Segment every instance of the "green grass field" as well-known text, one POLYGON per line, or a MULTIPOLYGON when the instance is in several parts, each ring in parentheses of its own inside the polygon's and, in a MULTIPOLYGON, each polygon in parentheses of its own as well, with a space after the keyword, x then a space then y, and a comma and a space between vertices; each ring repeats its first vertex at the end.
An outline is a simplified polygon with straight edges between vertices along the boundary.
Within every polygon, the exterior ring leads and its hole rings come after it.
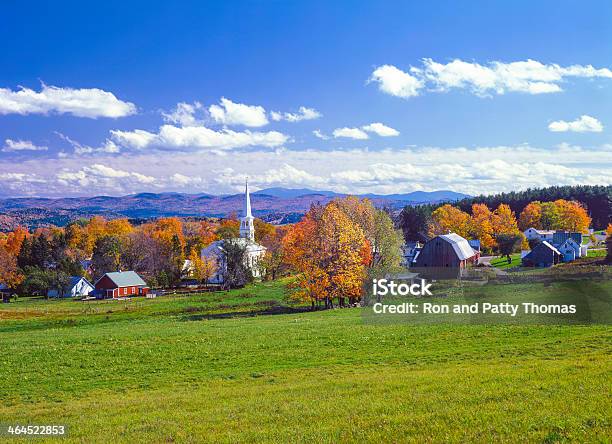
POLYGON ((518 267, 522 265, 520 253, 512 254, 511 257, 512 262, 508 263, 506 257, 499 257, 490 261, 491 265, 496 268, 503 269, 508 269, 518 267))
POLYGON ((607 250, 605 249, 591 249, 587 250, 587 257, 596 258, 603 258, 607 256, 607 250))
POLYGON ((608 325, 575 326, 449 325, 370 325, 363 322, 360 308, 307 312, 284 302, 283 282, 259 284, 230 292, 119 301, 46 301, 27 299, 0 306, 0 423, 69 424, 69 437, 60 442, 387 442, 608 442, 612 432, 612 331, 608 325))

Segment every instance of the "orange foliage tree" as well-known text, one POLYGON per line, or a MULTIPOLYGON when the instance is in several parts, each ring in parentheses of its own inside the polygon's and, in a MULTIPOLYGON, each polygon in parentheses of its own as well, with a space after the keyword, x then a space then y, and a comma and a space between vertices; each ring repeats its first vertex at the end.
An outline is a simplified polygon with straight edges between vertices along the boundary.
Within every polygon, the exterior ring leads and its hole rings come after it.
POLYGON ((522 232, 530 228, 542 229, 542 204, 538 201, 534 201, 525 206, 521 213, 519 217, 519 227, 522 232))
POLYGON ((372 248, 360 225, 345 212, 343 208, 356 209, 355 201, 341 203, 334 201, 324 207, 313 206, 303 219, 289 229, 283 240, 284 257, 289 266, 299 273, 291 286, 295 298, 311 301, 312 306, 323 300, 326 307, 332 307, 333 299, 337 298, 341 306, 348 297, 350 302, 356 301, 362 294, 366 268, 372 261, 372 248))
POLYGON ((5 284, 9 288, 14 288, 17 286, 23 281, 24 277, 20 272, 17 266, 16 256, 10 253, 4 246, 0 246, 0 284, 5 284))

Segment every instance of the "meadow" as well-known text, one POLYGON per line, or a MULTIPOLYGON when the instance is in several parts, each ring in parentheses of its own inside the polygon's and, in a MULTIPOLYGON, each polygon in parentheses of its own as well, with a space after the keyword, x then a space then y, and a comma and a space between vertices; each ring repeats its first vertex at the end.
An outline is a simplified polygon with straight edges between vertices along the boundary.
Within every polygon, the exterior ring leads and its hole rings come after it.
POLYGON ((68 424, 69 436, 60 442, 463 442, 607 442, 612 433, 612 331, 608 325, 374 325, 364 322, 359 308, 310 312, 286 301, 283 281, 261 283, 227 292, 116 301, 50 301, 28 298, 0 306, 0 423, 29 424, 68 424))

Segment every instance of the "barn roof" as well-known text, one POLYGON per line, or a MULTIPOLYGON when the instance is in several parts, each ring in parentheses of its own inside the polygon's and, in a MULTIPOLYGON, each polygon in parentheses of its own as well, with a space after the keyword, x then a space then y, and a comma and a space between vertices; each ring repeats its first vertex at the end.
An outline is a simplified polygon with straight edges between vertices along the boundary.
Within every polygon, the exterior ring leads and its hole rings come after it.
POLYGON ((556 248, 548 242, 547 241, 543 241, 539 244, 541 244, 549 248, 558 254, 561 255, 561 254, 557 248, 556 248))
POLYGON ((127 271, 123 272, 113 272, 107 273, 102 277, 107 276, 117 287, 138 286, 147 286, 146 282, 134 271, 127 271))
POLYGON ((438 236, 451 244, 456 254, 460 260, 464 260, 472 257, 476 254, 473 249, 469 244, 467 240, 455 233, 450 233, 445 235, 440 235, 438 236))

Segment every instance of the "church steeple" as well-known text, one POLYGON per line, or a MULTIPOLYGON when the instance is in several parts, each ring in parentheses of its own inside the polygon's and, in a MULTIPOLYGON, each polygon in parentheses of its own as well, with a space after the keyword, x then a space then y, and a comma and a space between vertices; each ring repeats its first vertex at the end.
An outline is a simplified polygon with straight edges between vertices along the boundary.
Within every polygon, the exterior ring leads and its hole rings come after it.
POLYGON ((241 219, 240 230, 240 237, 243 238, 248 239, 254 242, 255 238, 255 231, 253 221, 253 217, 251 211, 251 206, 249 188, 247 178, 245 189, 245 196, 244 215, 241 219))
POLYGON ((248 179, 246 180, 245 193, 245 205, 244 216, 247 217, 252 217, 251 210, 250 194, 249 192, 248 179))

